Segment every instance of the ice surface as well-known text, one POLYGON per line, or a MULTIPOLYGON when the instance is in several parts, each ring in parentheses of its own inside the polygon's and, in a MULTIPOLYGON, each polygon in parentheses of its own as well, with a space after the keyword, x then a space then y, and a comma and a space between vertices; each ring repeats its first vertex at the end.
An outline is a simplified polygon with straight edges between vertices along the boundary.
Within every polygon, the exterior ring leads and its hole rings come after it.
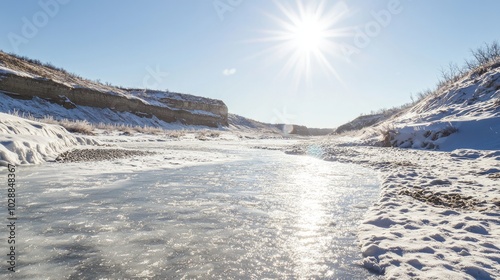
MULTIPOLYGON (((156 155, 89 164, 72 163, 68 164, 49 163, 39 166, 18 168, 19 191, 22 234, 22 245, 18 252, 21 261, 15 279, 37 279, 41 277, 53 279, 132 279, 136 278, 157 279, 239 279, 246 278, 265 279, 369 279, 375 277, 353 261, 362 259, 356 244, 356 227, 367 208, 378 196, 377 180, 374 173, 357 166, 332 163, 308 157, 288 156, 279 151, 249 149, 255 143, 244 141, 226 141, 212 142, 188 141, 184 142, 124 142, 126 148, 139 148, 157 153, 156 155)), ((6 174, 0 171, 0 177, 6 174)))

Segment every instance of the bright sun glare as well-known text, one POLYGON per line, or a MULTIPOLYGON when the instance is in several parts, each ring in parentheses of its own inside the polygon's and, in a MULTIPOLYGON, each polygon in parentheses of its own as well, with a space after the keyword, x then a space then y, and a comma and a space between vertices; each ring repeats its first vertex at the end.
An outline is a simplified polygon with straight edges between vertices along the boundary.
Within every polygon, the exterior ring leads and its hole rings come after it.
POLYGON ((259 40, 273 43, 272 47, 266 50, 262 53, 268 53, 275 58, 286 61, 280 74, 286 76, 292 71, 296 87, 303 81, 310 81, 313 68, 320 68, 333 76, 340 81, 340 79, 331 61, 334 56, 338 55, 339 51, 339 45, 335 43, 335 38, 348 35, 347 29, 336 28, 336 24, 348 14, 348 7, 344 4, 340 3, 326 8, 326 1, 306 1, 297 0, 295 6, 285 6, 281 3, 277 1, 274 2, 283 16, 267 15, 278 24, 279 29, 275 30, 264 30, 267 36, 259 40))
POLYGON ((316 18, 309 17, 303 19, 298 25, 294 27, 291 33, 293 43, 297 49, 306 54, 312 52, 319 51, 321 41, 325 39, 324 28, 321 24, 316 18))

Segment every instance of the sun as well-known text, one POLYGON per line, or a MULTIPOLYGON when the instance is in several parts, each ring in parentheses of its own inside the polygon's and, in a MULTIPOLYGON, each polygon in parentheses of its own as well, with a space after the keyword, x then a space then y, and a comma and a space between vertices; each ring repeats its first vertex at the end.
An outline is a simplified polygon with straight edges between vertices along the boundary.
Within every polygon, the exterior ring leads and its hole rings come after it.
POLYGON ((313 17, 308 17, 301 20, 294 28, 290 30, 291 42, 297 50, 305 54, 316 52, 321 50, 321 46, 324 41, 327 37, 325 30, 325 26, 322 26, 321 22, 317 19, 313 17))
POLYGON ((278 16, 270 14, 266 15, 275 22, 278 29, 264 30, 265 36, 257 41, 271 42, 272 46, 262 52, 268 54, 273 58, 285 61, 279 76, 288 76, 292 73, 296 87, 304 81, 309 82, 313 74, 313 70, 321 69, 336 79, 340 81, 340 77, 332 63, 332 58, 340 53, 340 46, 335 42, 336 38, 350 35, 350 29, 338 28, 338 22, 348 15, 349 9, 343 1, 333 5, 330 1, 317 1, 313 1, 297 0, 294 6, 285 6, 282 2, 274 1, 281 15, 278 16))

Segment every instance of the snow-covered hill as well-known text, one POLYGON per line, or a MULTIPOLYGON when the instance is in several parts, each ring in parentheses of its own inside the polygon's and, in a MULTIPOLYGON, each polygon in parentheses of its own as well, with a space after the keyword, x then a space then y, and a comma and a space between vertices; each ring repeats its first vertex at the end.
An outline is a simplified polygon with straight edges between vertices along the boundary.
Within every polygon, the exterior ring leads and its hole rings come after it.
POLYGON ((228 119, 230 128, 237 130, 259 131, 266 132, 281 134, 283 132, 275 126, 271 124, 257 121, 234 114, 229 114, 228 119))
MULTIPOLYGON (((20 107, 9 107, 3 105, 1 109, 4 113, 15 109, 23 113, 52 115, 52 110, 30 110, 29 107, 35 106, 39 108, 48 107, 47 102, 57 105, 51 107, 58 113, 53 117, 72 119, 81 119, 85 112, 92 111, 91 115, 105 123, 115 123, 117 119, 129 124, 146 123, 153 125, 157 124, 159 120, 168 123, 176 122, 188 125, 202 125, 214 127, 227 125, 227 107, 222 101, 213 99, 184 94, 165 91, 155 91, 143 89, 129 89, 107 85, 85 79, 48 64, 43 64, 38 61, 15 56, 0 52, 0 94, 1 104, 9 104, 18 103, 20 107), (11 100, 16 98, 16 102, 11 100), (134 115, 142 119, 137 119, 134 115)), ((91 116, 88 121, 93 121, 91 116)))
MULTIPOLYGON (((377 115, 367 117, 372 117, 371 121, 375 124, 358 132, 355 136, 364 143, 405 148, 430 149, 449 151, 462 148, 492 150, 500 149, 500 62, 468 73, 455 82, 451 82, 440 88, 434 93, 424 98, 412 106, 403 110, 384 120, 377 115)), ((358 123, 353 121, 347 125, 354 126, 358 123)))
POLYGON ((437 94, 429 96, 417 104, 407 112, 389 122, 395 126, 395 134, 392 143, 397 146, 418 148, 423 147, 433 148, 434 146, 442 150, 452 150, 460 148, 489 149, 500 149, 500 64, 491 66, 485 73, 478 72, 469 74, 460 80, 441 89, 437 94))
POLYGON ((318 136, 327 135, 333 132, 333 129, 321 128, 311 128, 304 126, 292 124, 275 124, 265 123, 257 121, 234 114, 229 114, 228 119, 229 127, 234 130, 245 132, 251 132, 259 134, 264 133, 268 133, 277 134, 285 136, 293 135, 308 136, 318 136))
POLYGON ((335 133, 343 133, 348 131, 359 130, 376 124, 390 117, 383 114, 371 114, 369 115, 362 115, 347 123, 342 125, 335 129, 335 133))

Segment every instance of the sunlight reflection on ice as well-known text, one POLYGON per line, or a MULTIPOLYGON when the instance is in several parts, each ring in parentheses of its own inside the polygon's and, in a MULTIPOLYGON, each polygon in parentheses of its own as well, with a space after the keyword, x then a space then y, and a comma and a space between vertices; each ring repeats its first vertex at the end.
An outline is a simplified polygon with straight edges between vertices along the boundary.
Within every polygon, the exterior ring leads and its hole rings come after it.
POLYGON ((244 160, 174 169, 144 171, 136 174, 92 171, 94 175, 89 177, 82 165, 79 172, 71 172, 75 165, 57 165, 57 169, 68 177, 54 180, 49 176, 38 176, 54 169, 50 164, 33 168, 37 173, 19 173, 26 185, 20 194, 24 200, 20 210, 23 214, 23 247, 19 250, 24 260, 19 268, 17 279, 34 279, 38 277, 92 279, 97 277, 118 278, 151 277, 161 279, 180 279, 184 278, 205 279, 278 278, 365 279, 371 275, 351 262, 360 256, 355 241, 356 224, 366 210, 354 206, 360 203, 368 206, 378 195, 374 173, 354 166, 325 162, 312 157, 290 156, 277 151, 266 151, 238 149, 227 152, 240 155, 244 160))

